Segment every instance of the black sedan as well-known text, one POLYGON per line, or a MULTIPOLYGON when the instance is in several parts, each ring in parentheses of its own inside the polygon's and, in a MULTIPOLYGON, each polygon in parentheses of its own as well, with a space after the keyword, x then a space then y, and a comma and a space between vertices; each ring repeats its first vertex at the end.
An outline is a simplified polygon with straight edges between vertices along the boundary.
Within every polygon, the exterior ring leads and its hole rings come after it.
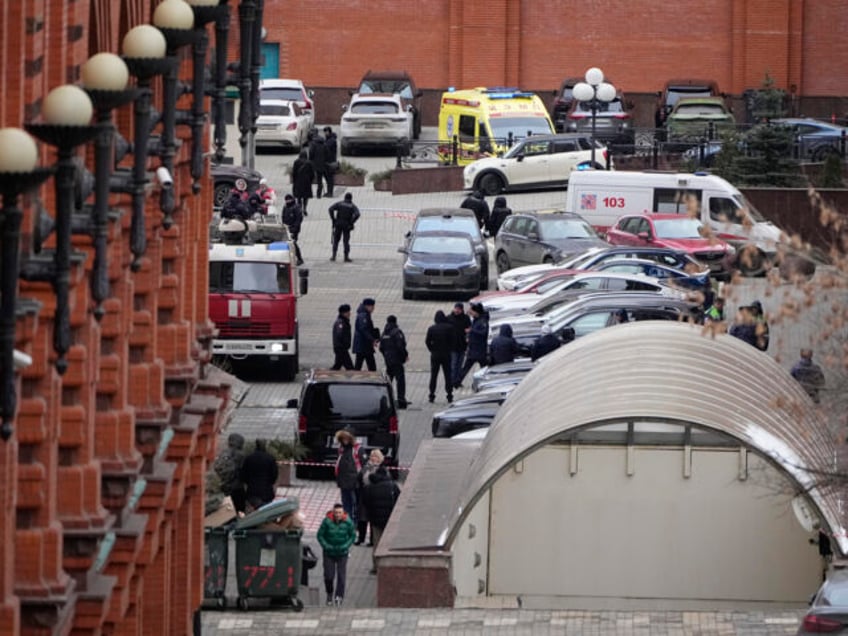
POLYGON ((234 188, 245 189, 250 193, 256 190, 263 175, 258 171, 241 166, 230 164, 211 165, 211 172, 214 182, 214 198, 213 205, 215 209, 221 208, 229 197, 230 193, 234 188))
POLYGON ((482 272, 478 258, 470 238, 463 232, 421 232, 413 235, 407 247, 402 247, 398 250, 406 254, 402 271, 404 299, 411 299, 420 294, 437 295, 461 295, 468 297, 476 295, 481 287, 482 272))
POLYGON ((494 419, 501 405, 488 403, 490 404, 480 404, 458 407, 452 407, 434 414, 432 422, 433 437, 447 438, 463 432, 478 428, 488 427, 494 419))

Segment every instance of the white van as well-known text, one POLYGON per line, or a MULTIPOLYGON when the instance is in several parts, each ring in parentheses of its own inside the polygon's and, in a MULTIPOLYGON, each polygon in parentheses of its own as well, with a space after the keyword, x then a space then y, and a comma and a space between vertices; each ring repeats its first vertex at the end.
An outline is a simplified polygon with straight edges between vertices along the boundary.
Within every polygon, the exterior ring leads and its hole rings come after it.
POLYGON ((738 266, 745 275, 759 274, 776 255, 777 244, 781 239, 781 230, 765 219, 737 188, 718 176, 702 173, 679 173, 652 171, 588 171, 571 172, 566 198, 565 210, 579 214, 601 232, 605 232, 620 217, 626 214, 661 213, 695 214, 721 238, 738 249, 750 244, 757 248, 756 256, 739 260, 738 266))

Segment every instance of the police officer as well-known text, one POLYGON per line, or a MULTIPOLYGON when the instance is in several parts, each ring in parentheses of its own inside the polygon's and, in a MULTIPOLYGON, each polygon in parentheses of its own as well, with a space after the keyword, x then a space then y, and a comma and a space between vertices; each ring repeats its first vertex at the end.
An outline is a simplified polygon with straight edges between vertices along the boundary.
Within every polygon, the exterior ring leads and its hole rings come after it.
POLYGON ((466 209, 472 210, 474 213, 481 231, 488 229, 490 218, 490 212, 488 204, 485 200, 483 193, 477 189, 462 202, 460 207, 466 209))
POLYGON ((351 308, 349 304, 341 304, 338 309, 338 316, 333 326, 332 340, 335 359, 332 368, 334 370, 338 370, 343 368, 347 370, 353 369, 353 363, 349 352, 351 344, 351 327, 350 320, 351 308))
POLYGON ((303 219, 303 212, 300 205, 296 201, 292 194, 285 195, 285 203, 282 212, 282 218, 283 222, 287 227, 295 248, 296 261, 298 266, 303 264, 302 254, 299 245, 298 239, 303 219))
POLYGON ((332 244, 332 255, 331 260, 335 261, 340 240, 343 240, 344 250, 344 262, 352 262, 349 256, 350 250, 350 233, 354 228, 356 222, 360 216, 360 212, 358 208, 352 201, 352 193, 345 193, 343 201, 337 202, 330 206, 328 211, 333 225, 332 244))
POLYGON ((406 386, 404 365, 408 359, 408 354, 405 335, 398 325, 396 316, 390 314, 386 320, 386 324, 380 339, 379 348, 384 358, 388 377, 396 382, 397 400, 398 408, 406 409, 409 403, 406 399, 406 386))

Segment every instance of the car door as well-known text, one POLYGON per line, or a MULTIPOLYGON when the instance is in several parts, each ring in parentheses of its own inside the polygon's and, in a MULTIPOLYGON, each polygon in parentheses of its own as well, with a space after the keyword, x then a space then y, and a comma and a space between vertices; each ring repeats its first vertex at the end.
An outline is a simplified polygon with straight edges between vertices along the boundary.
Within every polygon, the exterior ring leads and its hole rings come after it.
POLYGON ((564 184, 568 182, 570 173, 576 169, 577 165, 584 161, 588 161, 592 158, 590 151, 582 151, 576 139, 566 139, 562 140, 555 140, 552 145, 552 150, 550 164, 550 179, 551 183, 564 184))
POLYGON ((521 243, 524 253, 522 257, 525 263, 530 264, 534 264, 543 263, 545 256, 545 250, 542 243, 541 229, 539 221, 535 218, 527 217, 528 221, 526 228, 525 240, 521 243))
POLYGON ((613 323, 613 312, 609 310, 598 310, 583 315, 570 322, 569 326, 573 328, 576 338, 589 334, 606 327, 613 323))
POLYGON ((641 219, 640 217, 624 217, 612 228, 607 233, 607 241, 614 245, 626 245, 630 246, 644 244, 638 240, 637 234, 641 219))
POLYGON ((496 240, 497 252, 503 251, 507 256, 510 263, 510 267, 517 267, 523 264, 520 259, 521 257, 520 247, 523 240, 523 233, 527 223, 527 218, 523 216, 509 216, 499 231, 496 240))
POLYGON ((535 141, 531 138, 524 142, 519 152, 513 159, 509 160, 507 177, 510 185, 532 185, 549 182, 551 176, 550 167, 551 154, 550 153, 550 141, 535 141))

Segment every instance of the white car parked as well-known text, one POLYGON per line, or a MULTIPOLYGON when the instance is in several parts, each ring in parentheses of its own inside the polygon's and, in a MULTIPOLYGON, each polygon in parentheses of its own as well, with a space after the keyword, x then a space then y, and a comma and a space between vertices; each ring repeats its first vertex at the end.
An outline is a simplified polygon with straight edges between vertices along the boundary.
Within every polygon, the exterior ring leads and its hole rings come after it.
MULTIPOLYGON (((489 157, 477 160, 464 168, 464 185, 466 189, 480 190, 487 195, 495 195, 508 189, 566 186, 572 171, 592 168, 592 141, 590 135, 570 133, 555 135, 542 135, 527 137, 514 145, 501 157, 489 157)), ((595 141, 595 169, 607 169, 608 150, 602 143, 595 141)))
POLYGON ((307 90, 302 81, 297 79, 276 78, 260 80, 260 101, 271 100, 278 100, 295 101, 307 117, 309 130, 314 126, 315 109, 313 99, 313 91, 307 90))
POLYGON ((257 128, 255 140, 257 146, 272 146, 299 149, 305 144, 311 126, 309 118, 295 101, 265 100, 260 102, 259 115, 257 119, 257 128))
POLYGON ((399 144, 408 144, 413 137, 413 114, 410 109, 405 108, 399 94, 357 94, 352 95, 350 105, 343 107, 345 111, 340 122, 340 151, 342 155, 351 154, 352 150, 365 147, 393 147, 399 144))

